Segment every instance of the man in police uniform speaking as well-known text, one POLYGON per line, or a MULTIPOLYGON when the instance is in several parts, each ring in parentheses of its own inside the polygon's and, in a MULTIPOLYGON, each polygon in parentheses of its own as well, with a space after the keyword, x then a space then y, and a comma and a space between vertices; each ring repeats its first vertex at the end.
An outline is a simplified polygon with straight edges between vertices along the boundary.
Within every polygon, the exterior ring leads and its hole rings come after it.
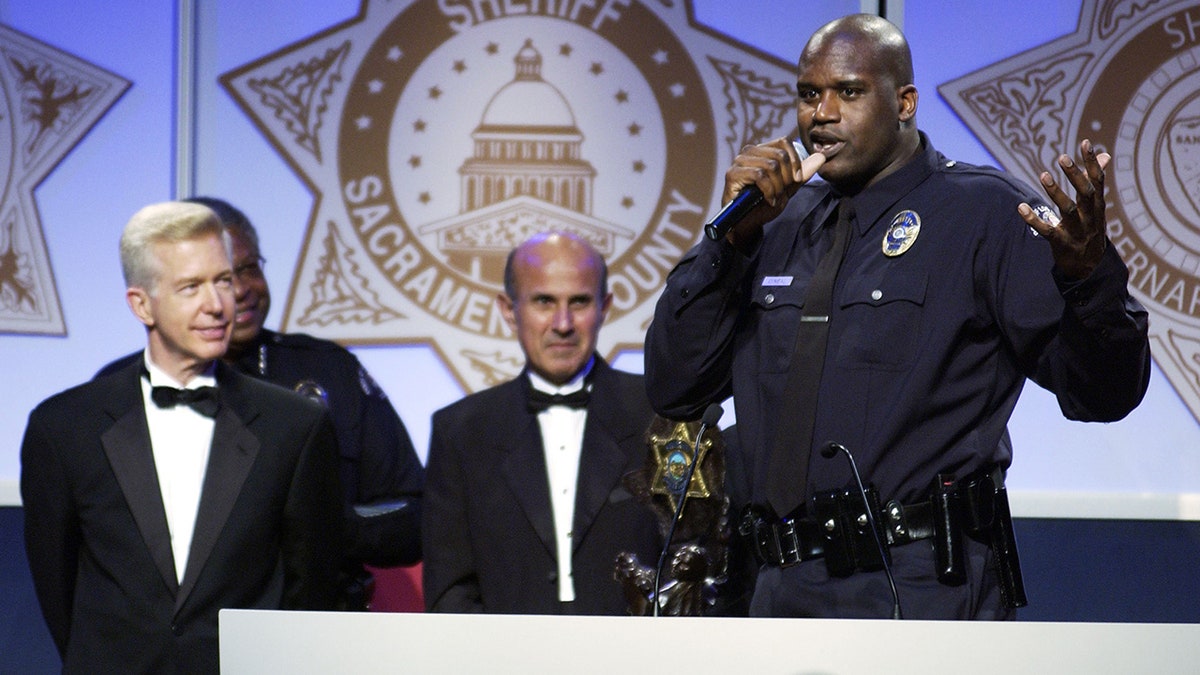
MULTIPOLYGON (((240 210, 222 200, 206 197, 184 200, 202 204, 216 212, 229 232, 233 243, 236 310, 232 338, 223 360, 244 373, 285 387, 324 403, 332 413, 341 457, 339 471, 346 504, 348 553, 343 583, 345 609, 366 609, 370 602, 374 582, 363 564, 384 567, 413 564, 420 560, 420 505, 425 473, 404 425, 387 398, 351 352, 336 343, 302 334, 283 334, 262 328, 270 306, 270 293, 263 271, 257 231, 240 210)), ((141 356, 140 352, 103 367, 101 374, 110 372, 141 356)))
POLYGON ((917 96, 908 44, 898 28, 880 17, 863 14, 837 19, 814 33, 799 58, 797 86, 798 139, 812 156, 804 160, 786 137, 743 149, 725 175, 725 202, 750 189, 760 190, 764 201, 724 235, 711 235, 690 251, 668 278, 645 342, 648 396, 659 415, 685 419, 733 394, 753 506, 740 524, 760 559, 751 615, 1010 619, 1025 602, 1002 479, 1012 457, 1006 425, 1026 378, 1055 393, 1064 416, 1083 421, 1120 420, 1142 400, 1150 372, 1146 311, 1127 293, 1128 270, 1105 234, 1104 170, 1110 158, 1082 139, 1079 163, 1062 154, 1057 163, 1076 194, 1074 202, 1047 171, 1037 177, 1061 217, 1033 189, 998 171, 946 159, 916 127, 917 96), (857 459, 864 482, 874 485, 880 545, 876 543, 844 449, 857 459), (889 558, 900 603, 892 595, 885 565, 889 558))

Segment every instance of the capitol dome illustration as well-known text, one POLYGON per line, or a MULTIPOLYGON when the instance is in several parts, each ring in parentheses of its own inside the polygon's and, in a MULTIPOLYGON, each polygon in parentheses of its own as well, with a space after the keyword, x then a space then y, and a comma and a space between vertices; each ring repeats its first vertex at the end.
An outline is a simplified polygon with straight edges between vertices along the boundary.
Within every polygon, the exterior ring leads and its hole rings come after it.
POLYGON ((527 195, 581 213, 591 213, 592 187, 596 172, 590 163, 582 159, 581 147, 584 136, 577 126, 569 103, 560 91, 541 77, 542 57, 528 38, 515 57, 516 77, 500 89, 486 106, 480 123, 473 132, 474 156, 465 161, 459 172, 462 177, 461 211, 475 210, 516 196, 527 195))
POLYGON ((461 178, 459 214, 419 228, 421 235, 436 235, 436 245, 446 264, 475 281, 501 287, 505 260, 510 250, 535 233, 552 230, 574 233, 589 241, 602 255, 609 256, 616 250, 615 238, 633 239, 634 232, 592 216, 594 182, 598 171, 582 157, 583 136, 566 95, 542 77, 542 56, 528 38, 515 56, 515 77, 498 89, 484 108, 479 123, 471 133, 473 151, 457 170, 461 178))

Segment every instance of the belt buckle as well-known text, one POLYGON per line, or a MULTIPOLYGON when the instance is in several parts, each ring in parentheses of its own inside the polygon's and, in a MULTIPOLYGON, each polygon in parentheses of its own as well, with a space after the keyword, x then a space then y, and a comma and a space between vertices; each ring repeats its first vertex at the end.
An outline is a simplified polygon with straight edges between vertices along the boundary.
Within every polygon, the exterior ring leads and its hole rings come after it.
POLYGON ((802 547, 795 526, 795 521, 791 519, 784 519, 781 525, 774 529, 778 532, 777 541, 780 554, 780 568, 787 568, 803 562, 802 553, 802 547))

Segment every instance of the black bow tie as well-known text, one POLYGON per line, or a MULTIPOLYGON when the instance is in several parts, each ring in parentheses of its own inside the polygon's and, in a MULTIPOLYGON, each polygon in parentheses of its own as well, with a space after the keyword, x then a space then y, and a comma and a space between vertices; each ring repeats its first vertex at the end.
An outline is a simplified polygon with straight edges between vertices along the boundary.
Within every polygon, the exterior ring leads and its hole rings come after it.
POLYGON ((550 394, 530 387, 528 407, 531 412, 542 412, 552 406, 565 406, 577 409, 585 408, 588 404, 589 394, 587 387, 566 395, 560 394, 550 394))
POLYGON ((219 407, 219 402, 216 388, 211 386, 205 386, 192 389, 180 389, 163 386, 154 386, 151 392, 151 398, 159 408, 172 408, 180 404, 189 406, 198 413, 207 417, 214 417, 219 407))

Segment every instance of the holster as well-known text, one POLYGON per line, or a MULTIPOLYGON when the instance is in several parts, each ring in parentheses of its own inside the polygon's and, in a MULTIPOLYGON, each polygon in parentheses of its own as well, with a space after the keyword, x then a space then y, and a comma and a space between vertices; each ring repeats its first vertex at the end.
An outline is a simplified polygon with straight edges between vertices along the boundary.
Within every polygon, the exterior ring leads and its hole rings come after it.
MULTIPOLYGON (((951 528, 944 536, 940 531, 935 538, 935 549, 937 553, 939 579, 946 583, 953 583, 962 569, 961 584, 965 577, 965 562, 961 539, 955 537, 954 532, 964 532, 984 539, 989 543, 995 562, 1002 600, 1007 608, 1014 609, 1028 605, 1022 577, 1013 524, 1002 469, 996 467, 988 471, 976 472, 956 481, 950 475, 939 475, 934 493, 935 511, 939 511, 939 504, 943 504, 947 524, 957 518, 961 521, 961 528, 951 528)), ((944 522, 940 512, 935 523, 944 522)))
POLYGON ((1011 609, 1027 606, 1028 602, 1023 582, 1012 519, 1008 500, 1006 487, 1002 483, 996 490, 997 519, 993 526, 991 543, 996 562, 1002 596, 1005 606, 1011 609))
POLYGON ((952 475, 940 474, 935 478, 931 493, 931 503, 934 516, 934 545, 937 575, 940 582, 949 585, 960 585, 966 582, 966 559, 963 541, 964 533, 964 511, 955 490, 955 482, 952 475))

